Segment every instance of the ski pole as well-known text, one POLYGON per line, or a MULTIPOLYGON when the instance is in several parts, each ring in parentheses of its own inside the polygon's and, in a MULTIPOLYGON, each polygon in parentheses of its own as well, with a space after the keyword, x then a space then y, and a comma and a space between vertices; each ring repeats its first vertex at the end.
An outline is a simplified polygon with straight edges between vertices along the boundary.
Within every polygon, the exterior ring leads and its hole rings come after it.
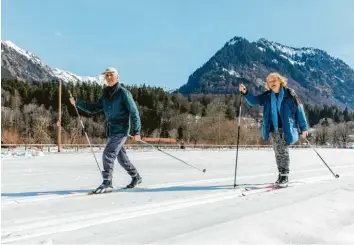
MULTIPOLYGON (((142 140, 139 141, 141 142, 148 145, 153 147, 159 151, 179 161, 187 165, 200 171, 204 173, 206 172, 206 169, 204 169, 202 170, 182 160, 164 151, 153 145, 142 140)), ((133 138, 130 134, 129 137, 133 138)))
POLYGON ((240 132, 240 122, 241 118, 242 102, 241 104, 242 97, 242 93, 240 97, 239 107, 239 111, 238 126, 237 140, 236 155, 235 169, 234 184, 234 189, 236 186, 236 179, 237 171, 238 155, 239 138, 240 132))
POLYGON ((310 143, 306 138, 305 139, 307 142, 317 154, 319 157, 331 172, 335 177, 335 178, 339 178, 339 175, 334 173, 324 160, 316 150, 310 143))
MULTIPOLYGON (((91 144, 88 136, 85 130, 85 128, 80 116, 78 110, 76 106, 76 103, 74 106, 78 117, 79 119, 84 132, 89 145, 91 149, 92 153, 93 154, 98 168, 100 172, 102 172, 97 160, 97 159, 91 146, 91 144)), ((70 91, 69 90, 70 98, 74 98, 73 97, 70 91)))

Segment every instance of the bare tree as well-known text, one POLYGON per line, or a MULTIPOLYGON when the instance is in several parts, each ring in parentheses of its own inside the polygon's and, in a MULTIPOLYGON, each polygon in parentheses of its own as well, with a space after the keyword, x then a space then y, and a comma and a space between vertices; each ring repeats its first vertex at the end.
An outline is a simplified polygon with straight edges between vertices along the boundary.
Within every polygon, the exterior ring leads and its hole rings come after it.
POLYGON ((68 130, 70 137, 69 135, 69 140, 70 144, 79 144, 82 137, 82 130, 81 126, 78 121, 71 121, 69 125, 69 132, 68 130))
POLYGON ((192 119, 189 123, 189 131, 190 140, 194 142, 194 144, 197 144, 202 137, 201 132, 202 126, 204 122, 205 118, 202 117, 197 115, 198 116, 192 116, 191 114, 192 119))
POLYGON ((1 105, 7 107, 11 106, 10 105, 11 100, 11 96, 10 92, 5 90, 1 89, 1 105))
POLYGON ((11 96, 11 102, 10 100, 11 108, 14 109, 19 108, 22 102, 21 99, 21 97, 18 91, 16 89, 14 92, 14 95, 11 96))
POLYGON ((157 128, 153 130, 152 134, 151 134, 153 138, 159 138, 160 136, 160 128, 157 128))
POLYGON ((341 142, 343 143, 347 143, 348 141, 348 140, 350 133, 350 124, 348 123, 342 122, 344 123, 339 123, 337 126, 340 139, 341 142))
POLYGON ((174 129, 169 130, 169 133, 170 137, 175 138, 177 138, 178 134, 178 130, 176 128, 172 128, 174 129))
POLYGON ((315 131, 315 140, 316 144, 323 145, 325 145, 330 139, 329 127, 320 125, 318 125, 313 128, 317 131, 315 131))
POLYGON ((339 127, 340 126, 336 125, 332 127, 331 126, 330 133, 331 141, 332 145, 337 145, 335 144, 339 143, 339 127))
POLYGON ((50 120, 50 118, 46 117, 39 117, 35 119, 32 131, 33 131, 33 138, 36 143, 42 143, 40 144, 50 143, 51 139, 51 138, 48 132, 48 128, 50 120))

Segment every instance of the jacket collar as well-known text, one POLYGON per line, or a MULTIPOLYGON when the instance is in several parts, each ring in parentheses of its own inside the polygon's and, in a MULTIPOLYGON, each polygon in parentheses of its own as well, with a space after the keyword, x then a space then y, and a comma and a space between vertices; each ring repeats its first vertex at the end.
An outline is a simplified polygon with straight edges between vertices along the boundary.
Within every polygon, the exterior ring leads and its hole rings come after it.
POLYGON ((108 99, 111 99, 115 93, 116 93, 120 90, 121 86, 119 82, 118 83, 111 88, 111 87, 106 86, 103 90, 104 97, 108 99))

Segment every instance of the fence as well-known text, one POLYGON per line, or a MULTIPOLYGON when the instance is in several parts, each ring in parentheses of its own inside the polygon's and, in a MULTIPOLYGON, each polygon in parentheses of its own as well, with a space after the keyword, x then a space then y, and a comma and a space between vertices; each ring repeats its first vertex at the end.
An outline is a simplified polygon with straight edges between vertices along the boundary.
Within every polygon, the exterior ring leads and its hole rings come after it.
MULTIPOLYGON (((24 148, 25 150, 34 148, 38 150, 52 152, 59 147, 55 144, 2 144, 1 147, 3 149, 9 149, 24 148)), ((184 150, 227 150, 236 149, 236 145, 219 145, 197 144, 199 145, 192 144, 188 145, 184 145, 184 150)), ((71 149, 78 152, 78 151, 89 148, 89 144, 62 144, 60 148, 64 150, 67 149, 71 149)), ((142 150, 151 149, 152 147, 148 145, 142 144, 127 144, 123 147, 130 150, 142 150)), ((239 145, 239 149, 271 149, 273 145, 239 145)), ((181 145, 177 144, 152 144, 152 145, 161 149, 181 149, 181 145)), ((310 148, 310 145, 292 145, 288 147, 297 149, 302 148, 310 148)), ((105 144, 91 144, 92 147, 101 150, 105 148, 105 144)), ((318 148, 336 148, 333 146, 315 146, 318 148)))

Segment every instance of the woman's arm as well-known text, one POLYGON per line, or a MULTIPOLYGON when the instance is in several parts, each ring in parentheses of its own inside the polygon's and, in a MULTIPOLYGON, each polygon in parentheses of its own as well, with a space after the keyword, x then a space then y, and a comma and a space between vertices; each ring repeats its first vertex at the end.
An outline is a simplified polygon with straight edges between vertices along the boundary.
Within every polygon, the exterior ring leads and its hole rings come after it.
POLYGON ((239 88, 240 92, 244 95, 247 102, 250 106, 263 106, 265 102, 267 91, 259 95, 255 96, 249 93, 245 86, 242 84, 240 84, 239 88))

